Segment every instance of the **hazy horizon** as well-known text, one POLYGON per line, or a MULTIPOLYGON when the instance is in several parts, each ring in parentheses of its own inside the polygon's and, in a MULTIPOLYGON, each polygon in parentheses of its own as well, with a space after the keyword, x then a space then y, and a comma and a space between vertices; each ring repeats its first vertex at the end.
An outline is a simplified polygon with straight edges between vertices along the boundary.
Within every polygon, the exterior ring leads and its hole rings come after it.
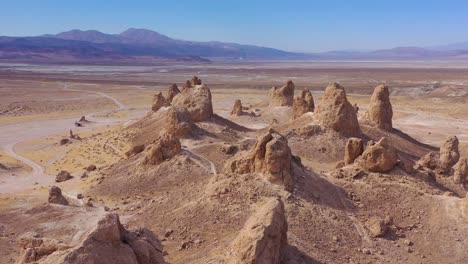
POLYGON ((409 3, 401 0, 383 3, 366 0, 349 2, 331 1, 324 3, 305 1, 296 1, 290 3, 271 1, 237 1, 233 3, 222 1, 180 1, 173 3, 162 1, 124 1, 112 5, 110 1, 94 1, 86 0, 75 3, 51 0, 33 2, 24 0, 4 3, 0 12, 0 36, 33 36, 45 34, 54 34, 74 29, 87 30, 96 30, 110 34, 117 34, 129 28, 143 28, 156 31, 172 38, 195 41, 217 41, 256 45, 298 52, 318 52, 338 50, 372 50, 410 46, 427 47, 468 41, 468 36, 464 36, 464 32, 468 25, 468 3, 461 1, 413 1, 409 3))

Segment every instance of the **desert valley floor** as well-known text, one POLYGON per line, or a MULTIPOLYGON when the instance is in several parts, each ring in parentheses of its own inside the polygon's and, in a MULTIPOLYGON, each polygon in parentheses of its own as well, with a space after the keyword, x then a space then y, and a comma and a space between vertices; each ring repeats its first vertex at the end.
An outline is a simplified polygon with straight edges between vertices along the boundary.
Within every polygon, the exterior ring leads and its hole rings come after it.
POLYGON ((466 197, 468 145, 468 62, 248 62, 240 63, 183 64, 177 63, 152 66, 52 65, 0 64, 0 263, 90 263, 93 258, 106 259, 102 263, 468 263, 468 201, 466 197), (111 221, 122 223, 113 242, 111 221), (237 98, 242 102, 233 110, 237 98))

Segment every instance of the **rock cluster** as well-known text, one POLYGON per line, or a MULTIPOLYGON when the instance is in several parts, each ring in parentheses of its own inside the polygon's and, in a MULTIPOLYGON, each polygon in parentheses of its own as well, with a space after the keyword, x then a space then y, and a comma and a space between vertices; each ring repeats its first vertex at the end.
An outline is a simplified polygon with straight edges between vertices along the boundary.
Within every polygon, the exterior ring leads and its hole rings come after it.
POLYGON ((213 110, 211 93, 209 88, 205 85, 197 85, 190 89, 186 89, 184 90, 173 98, 172 103, 173 106, 183 107, 187 108, 190 117, 193 122, 197 122, 210 120, 213 114, 213 110))
POLYGON ((128 231, 121 225, 118 214, 110 213, 103 217, 98 223, 96 228, 83 240, 80 246, 67 253, 63 260, 63 263, 72 263, 77 264, 84 263, 119 264, 151 264, 149 263, 160 264, 165 263, 163 257, 163 248, 160 242, 154 234, 149 229, 138 229, 134 231, 128 231))
POLYGON ((274 87, 273 87, 271 91, 270 102, 269 106, 271 107, 286 106, 292 106, 293 104, 294 97, 294 93, 295 85, 294 84, 290 79, 285 85, 280 88, 274 87))
POLYGON ((69 205, 68 201, 66 199, 62 194, 62 192, 60 188, 56 186, 52 186, 49 190, 49 194, 48 201, 50 203, 64 205, 69 205))
POLYGON ((68 172, 63 170, 59 172, 56 177, 55 181, 58 182, 62 182, 70 179, 74 177, 68 172))
POLYGON ((175 84, 173 84, 169 86, 167 95, 166 99, 168 103, 171 103, 173 99, 176 95, 180 93, 180 89, 179 91, 177 84, 173 83, 175 84))
POLYGON ((169 105, 167 101, 164 97, 161 92, 158 92, 158 93, 154 95, 152 105, 152 111, 156 112, 157 111, 161 108, 169 105))
POLYGON ((346 165, 353 164, 356 158, 358 158, 363 152, 363 143, 362 139, 358 138, 349 138, 345 146, 345 151, 344 164, 346 165))
POLYGON ((171 134, 178 138, 183 138, 189 136, 192 132, 193 123, 191 119, 190 114, 186 107, 179 107, 173 106, 168 109, 166 120, 166 131, 171 134))
POLYGON ((239 153, 231 160, 227 162, 226 168, 227 172, 243 174, 250 173, 262 173, 266 179, 273 183, 285 186, 285 190, 291 190, 293 185, 292 170, 292 155, 286 138, 270 129, 267 133, 258 137, 255 146, 249 151, 239 153))
POLYGON ((301 95, 295 98, 293 102, 293 108, 292 106, 293 114, 293 119, 295 119, 299 117, 308 112, 313 112, 315 108, 314 100, 312 94, 309 90, 306 89, 302 91, 301 95))
POLYGON ((369 108, 369 118, 372 124, 383 130, 390 131, 392 130, 392 122, 393 112, 392 107, 389 96, 389 90, 387 86, 382 84, 375 87, 374 91, 371 97, 369 108))
POLYGON ((55 263, 51 261, 47 261, 46 257, 56 251, 65 250, 69 248, 68 246, 54 239, 44 238, 38 234, 33 232, 29 232, 24 234, 19 237, 17 242, 21 250, 21 254, 19 259, 17 260, 16 264, 33 263, 55 263))
POLYGON ((320 103, 315 111, 315 115, 320 124, 325 128, 337 132, 341 135, 346 136, 360 136, 360 129, 355 109, 347 99, 345 90, 339 83, 331 83, 326 88, 320 103))
POLYGON ((398 160, 398 156, 397 152, 391 145, 389 141, 386 137, 382 137, 377 143, 370 143, 366 148, 361 156, 357 161, 358 165, 364 169, 373 172, 381 172, 379 173, 387 172, 393 168, 397 164, 398 160))
POLYGON ((240 232, 229 248, 226 258, 226 263, 233 264, 249 264, 253 263, 260 264, 277 264, 281 262, 287 243, 287 232, 288 228, 285 216, 284 207, 283 203, 279 200, 275 198, 270 198, 256 209, 253 215, 249 218, 240 232))
POLYGON ((231 112, 231 115, 238 116, 240 116, 244 114, 242 104, 240 99, 236 99, 234 104, 233 109, 231 112))
POLYGON ((168 133, 164 130, 160 135, 156 143, 150 145, 147 150, 144 158, 142 162, 143 165, 157 165, 168 159, 173 157, 181 152, 181 144, 178 138, 173 134, 168 133))

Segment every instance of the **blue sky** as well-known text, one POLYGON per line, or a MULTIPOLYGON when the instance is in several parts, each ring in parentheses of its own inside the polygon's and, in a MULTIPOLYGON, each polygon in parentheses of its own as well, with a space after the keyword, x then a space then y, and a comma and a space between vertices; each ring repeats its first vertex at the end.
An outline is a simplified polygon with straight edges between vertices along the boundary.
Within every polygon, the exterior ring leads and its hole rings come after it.
POLYGON ((224 0, 184 0, 151 1, 137 0, 106 1, 102 0, 0 0, 0 35, 19 36, 61 32, 72 29, 94 29, 109 33, 118 33, 130 27, 151 29, 174 38, 203 41, 215 40, 267 46, 292 51, 321 51, 347 49, 358 49, 362 50, 388 48, 399 46, 427 46, 457 42, 468 41, 468 0, 436 0, 330 0, 326 1, 302 0, 265 1, 245 0, 230 1, 224 0))

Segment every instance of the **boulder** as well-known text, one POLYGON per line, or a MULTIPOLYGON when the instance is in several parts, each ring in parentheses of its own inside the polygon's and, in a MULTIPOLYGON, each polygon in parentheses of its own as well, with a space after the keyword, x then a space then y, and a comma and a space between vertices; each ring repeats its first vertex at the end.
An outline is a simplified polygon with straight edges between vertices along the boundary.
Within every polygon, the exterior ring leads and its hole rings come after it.
POLYGON ((191 89, 187 89, 182 92, 174 97, 172 103, 173 106, 186 107, 193 122, 197 122, 210 120, 213 114, 213 110, 211 93, 209 88, 205 85, 197 85, 191 89))
POLYGON ((340 135, 352 137, 358 137, 361 133, 355 109, 347 99, 345 90, 339 83, 331 83, 326 88, 320 103, 316 108, 315 115, 321 126, 332 131, 338 132, 340 135))
POLYGON ((287 244, 287 232, 288 228, 285 216, 284 207, 283 203, 279 200, 275 198, 270 198, 258 206, 253 214, 249 218, 240 232, 231 245, 226 255, 226 264, 276 264, 281 263, 287 244))
POLYGON ((425 168, 432 170, 434 170, 441 166, 440 165, 439 153, 431 152, 429 152, 418 160, 416 163, 415 167, 418 169, 425 168))
POLYGON ((455 136, 451 136, 446 139, 446 140, 442 145, 440 148, 440 163, 441 169, 443 173, 447 173, 450 172, 451 168, 457 163, 460 157, 459 150, 459 142, 457 137, 455 136))
POLYGON ((160 242, 154 234, 149 229, 138 229, 135 231, 129 231, 124 228, 120 222, 118 214, 110 213, 104 216, 98 223, 96 227, 81 243, 78 247, 66 254, 63 261, 64 264, 82 264, 89 263, 112 264, 161 264, 165 263, 163 257, 163 248, 160 242))
POLYGON ((166 120, 166 131, 171 134, 178 138, 184 138, 192 134, 193 123, 191 119, 190 114, 186 107, 179 107, 173 106, 168 109, 166 120))
POLYGON ((390 218, 386 219, 382 219, 377 217, 371 217, 365 224, 366 228, 369 230, 371 237, 375 238, 384 236, 387 233, 389 225, 391 224, 391 222, 390 218))
POLYGON ((458 162, 454 167, 454 182, 458 184, 465 184, 468 178, 468 167, 467 158, 460 158, 458 162))
POLYGON ((50 203, 64 205, 69 205, 68 201, 65 198, 62 194, 62 192, 60 188, 56 186, 52 186, 49 190, 49 194, 48 201, 50 203))
POLYGON ((233 109, 231 112, 231 115, 238 116, 240 116, 244 114, 242 104, 240 99, 236 99, 234 104, 233 109))
POLYGON ((356 158, 358 158, 363 152, 363 143, 362 139, 358 138, 349 138, 345 146, 345 151, 344 164, 346 165, 353 164, 356 158))
POLYGON ((383 130, 388 131, 392 131, 392 122, 393 112, 392 107, 389 96, 389 90, 387 86, 380 84, 375 88, 371 98, 368 113, 369 111, 369 118, 372 124, 383 130))
POLYGON ((280 88, 274 87, 272 88, 270 98, 270 102, 269 106, 271 107, 286 106, 292 106, 293 104, 294 97, 294 93, 295 85, 294 84, 290 79, 284 86, 280 88))
POLYGON ((253 149, 239 153, 228 162, 225 168, 227 172, 243 174, 252 173, 259 173, 269 181, 275 184, 279 184, 284 186, 286 190, 292 190, 293 183, 292 172, 292 155, 286 138, 270 129, 267 133, 257 138, 257 141, 253 149))
POLYGON ((62 138, 64 139, 61 139, 59 144, 61 145, 65 145, 71 141, 67 138, 62 138))
POLYGON ((169 105, 167 101, 164 97, 161 92, 158 92, 158 93, 154 95, 152 105, 152 111, 156 112, 157 111, 161 108, 169 105))
POLYGON ((168 87, 168 93, 166 99, 168 103, 171 103, 173 99, 176 95, 180 93, 180 89, 179 91, 177 84, 176 85, 175 83, 168 87))
POLYGON ((162 131, 157 142, 149 146, 148 150, 146 151, 145 156, 142 162, 143 165, 157 165, 168 159, 172 158, 181 152, 181 144, 178 138, 174 135, 166 132, 167 131, 162 131))
POLYGON ((293 109, 292 107, 293 113, 293 119, 295 119, 299 117, 308 112, 313 112, 315 107, 314 100, 312 94, 308 89, 302 91, 301 96, 295 98, 293 102, 293 109))
POLYGON ((58 182, 62 182, 70 179, 74 177, 72 176, 71 176, 69 172, 63 170, 59 172, 56 177, 55 181, 58 182))
POLYGON ((391 145, 389 141, 386 137, 382 137, 378 142, 373 145, 367 147, 364 151, 362 155, 357 161, 359 166, 366 170, 373 172, 387 172, 393 168, 397 164, 398 160, 398 156, 397 152, 391 145))
POLYGON ((90 164, 90 165, 86 167, 86 171, 91 172, 91 171, 95 171, 97 169, 96 165, 92 164, 90 164))

